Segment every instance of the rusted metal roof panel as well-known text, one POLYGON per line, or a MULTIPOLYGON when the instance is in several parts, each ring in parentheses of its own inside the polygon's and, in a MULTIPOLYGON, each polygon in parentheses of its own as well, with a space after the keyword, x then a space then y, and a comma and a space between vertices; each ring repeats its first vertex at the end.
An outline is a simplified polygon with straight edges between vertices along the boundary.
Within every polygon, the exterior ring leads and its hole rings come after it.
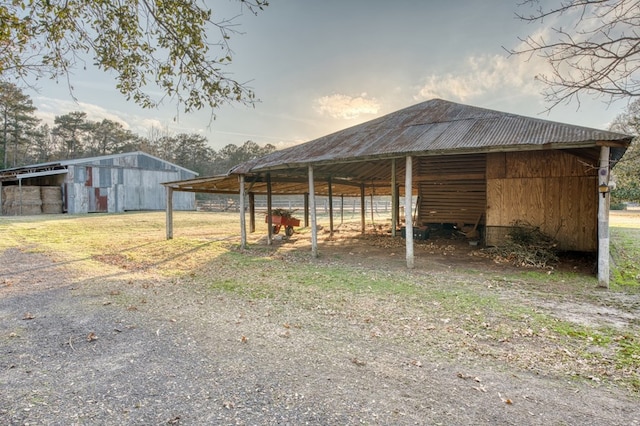
POLYGON ((485 152, 498 150, 541 149, 551 145, 556 148, 570 148, 595 146, 600 142, 608 141, 629 144, 631 136, 600 130, 548 121, 459 104, 435 98, 373 120, 267 156, 235 167, 230 173, 243 174, 332 162, 343 162, 408 155, 451 154, 466 152, 485 152))

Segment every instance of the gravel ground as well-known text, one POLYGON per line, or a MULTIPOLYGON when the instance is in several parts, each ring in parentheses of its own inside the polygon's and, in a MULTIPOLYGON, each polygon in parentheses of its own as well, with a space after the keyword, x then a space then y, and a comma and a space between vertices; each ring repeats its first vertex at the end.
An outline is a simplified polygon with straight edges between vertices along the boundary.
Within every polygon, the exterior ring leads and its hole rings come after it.
POLYGON ((146 425, 195 424, 247 425, 458 424, 515 425, 640 425, 640 399, 623 388, 544 372, 522 369, 499 360, 493 361, 476 357, 429 355, 429 350, 412 350, 420 344, 420 336, 384 331, 384 338, 376 337, 375 327, 358 317, 355 309, 342 312, 323 309, 322 303, 307 309, 283 300, 252 300, 227 293, 207 291, 201 284, 149 278, 149 274, 128 273, 101 279, 78 276, 69 265, 59 264, 44 255, 12 249, 0 254, 0 424, 17 425, 133 424, 146 425), (397 344, 400 339, 415 340, 415 344, 397 344))

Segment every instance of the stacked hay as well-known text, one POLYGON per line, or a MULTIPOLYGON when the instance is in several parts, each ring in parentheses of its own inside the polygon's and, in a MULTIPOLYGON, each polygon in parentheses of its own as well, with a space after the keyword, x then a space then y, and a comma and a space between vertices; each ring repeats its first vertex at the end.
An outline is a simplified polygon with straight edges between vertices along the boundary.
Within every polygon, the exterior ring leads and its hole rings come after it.
POLYGON ((2 186, 2 200, 1 211, 2 215, 9 215, 9 211, 12 204, 13 203, 13 199, 14 191, 10 188, 14 188, 13 187, 2 186))
POLYGON ((42 213, 42 203, 40 191, 40 187, 36 186, 25 186, 21 187, 17 186, 8 186, 3 188, 2 207, 2 213, 6 215, 34 215, 42 213))
POLYGON ((42 204, 42 213, 47 214, 58 214, 62 213, 62 194, 61 187, 57 186, 44 186, 40 188, 42 204))

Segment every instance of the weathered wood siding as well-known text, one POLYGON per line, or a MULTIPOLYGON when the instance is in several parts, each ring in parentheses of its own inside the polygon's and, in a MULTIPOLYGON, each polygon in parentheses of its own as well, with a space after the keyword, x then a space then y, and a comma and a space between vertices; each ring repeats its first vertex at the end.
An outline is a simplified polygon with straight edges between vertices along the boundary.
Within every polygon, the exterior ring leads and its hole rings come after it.
POLYGON ((486 244, 491 245, 499 245, 505 241, 510 228, 516 221, 525 222, 538 227, 547 234, 557 238, 560 250, 595 251, 597 247, 597 168, 586 160, 558 150, 548 151, 494 153, 487 154, 487 196, 486 219, 486 244))
POLYGON ((419 185, 419 224, 432 223, 446 223, 474 225, 484 215, 486 204, 486 154, 477 154, 475 155, 464 155, 429 157, 420 157, 417 178, 419 185))

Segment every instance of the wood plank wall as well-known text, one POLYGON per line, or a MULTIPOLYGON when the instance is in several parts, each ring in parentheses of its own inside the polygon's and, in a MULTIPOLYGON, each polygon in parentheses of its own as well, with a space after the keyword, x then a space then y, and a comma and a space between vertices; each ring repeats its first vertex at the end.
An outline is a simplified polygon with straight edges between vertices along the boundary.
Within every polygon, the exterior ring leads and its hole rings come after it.
MULTIPOLYGON (((417 178, 420 198, 419 203, 418 224, 437 223, 448 223, 474 225, 485 211, 486 205, 486 154, 474 154, 472 155, 462 155, 419 158, 417 178)), ((481 223, 485 222, 483 217, 481 223)))
POLYGON ((491 245, 499 245, 505 241, 510 228, 515 221, 523 221, 538 227, 544 232, 557 238, 560 250, 595 251, 597 247, 597 167, 586 160, 558 150, 548 151, 493 153, 487 155, 487 198, 486 221, 486 244, 491 245))

